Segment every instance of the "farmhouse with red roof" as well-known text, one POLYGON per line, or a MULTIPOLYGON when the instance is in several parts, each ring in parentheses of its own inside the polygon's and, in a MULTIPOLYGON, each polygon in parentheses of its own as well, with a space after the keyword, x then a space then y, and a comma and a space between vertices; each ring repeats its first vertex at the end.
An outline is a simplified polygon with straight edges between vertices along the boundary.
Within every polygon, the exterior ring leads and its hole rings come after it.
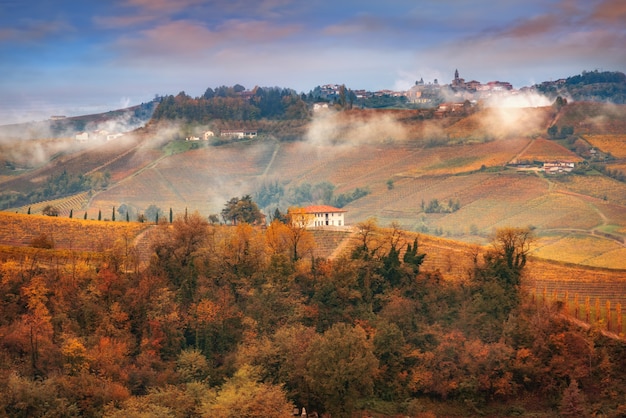
POLYGON ((306 227, 309 228, 331 226, 345 226, 345 219, 344 215, 347 211, 346 210, 326 205, 312 205, 304 208, 304 212, 308 215, 308 223, 306 227))

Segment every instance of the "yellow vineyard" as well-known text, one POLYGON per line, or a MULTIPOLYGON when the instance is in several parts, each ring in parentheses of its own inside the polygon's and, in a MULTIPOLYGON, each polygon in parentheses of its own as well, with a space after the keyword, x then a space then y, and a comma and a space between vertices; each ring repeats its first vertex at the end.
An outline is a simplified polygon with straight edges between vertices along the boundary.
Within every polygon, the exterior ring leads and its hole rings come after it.
POLYGON ((626 134, 618 134, 616 135, 585 135, 584 137, 591 145, 605 153, 609 153, 616 158, 626 158, 626 134))

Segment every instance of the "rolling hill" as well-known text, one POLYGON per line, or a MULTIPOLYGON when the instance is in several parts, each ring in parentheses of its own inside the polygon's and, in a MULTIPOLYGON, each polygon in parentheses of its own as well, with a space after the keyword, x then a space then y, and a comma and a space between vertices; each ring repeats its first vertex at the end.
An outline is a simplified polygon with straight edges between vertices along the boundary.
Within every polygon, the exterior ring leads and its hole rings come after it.
MULTIPOLYGON (((103 188, 91 191, 87 198, 71 195, 51 203, 62 208, 61 216, 67 216, 72 209, 78 217, 86 211, 92 220, 99 210, 106 212, 125 203, 140 213, 152 205, 181 214, 186 208, 206 215, 219 213, 229 198, 246 194, 255 195, 263 185, 276 183, 286 191, 282 199, 263 208, 269 214, 278 206, 286 210, 289 191, 305 184, 330 183, 335 194, 348 193, 356 188, 365 189, 370 193, 346 205, 348 224, 354 224, 374 216, 382 226, 395 221, 408 230, 473 243, 485 244, 494 228, 505 226, 531 226, 540 238, 534 255, 551 259, 598 267, 626 269, 626 184, 594 171, 550 177, 538 169, 523 170, 507 165, 518 160, 582 162, 581 157, 566 147, 566 142, 545 139, 546 128, 554 123, 573 125, 576 133, 606 135, 593 146, 615 153, 610 136, 626 130, 623 123, 626 107, 593 103, 574 103, 556 111, 553 107, 524 109, 479 109, 469 116, 422 120, 406 110, 392 111, 355 110, 314 115, 299 141, 279 141, 261 131, 258 139, 217 145, 174 139, 180 136, 176 127, 151 124, 127 137, 60 155, 38 168, 2 178, 0 192, 6 194, 35 190, 59 172, 107 175, 110 180, 103 188), (450 202, 458 202, 457 210, 428 212, 423 208, 434 201, 446 206, 450 202)), ((24 205, 9 210, 25 213, 30 206, 35 212, 44 205, 24 205)))

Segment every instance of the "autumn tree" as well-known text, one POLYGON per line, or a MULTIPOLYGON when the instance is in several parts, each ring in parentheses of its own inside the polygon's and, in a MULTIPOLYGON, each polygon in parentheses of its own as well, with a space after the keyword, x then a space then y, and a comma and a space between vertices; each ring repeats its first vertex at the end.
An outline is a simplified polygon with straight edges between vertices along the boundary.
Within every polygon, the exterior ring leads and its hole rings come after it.
POLYGON ((48 216, 55 217, 59 216, 60 211, 59 210, 57 207, 51 205, 47 205, 43 208, 42 213, 43 215, 48 216))
POLYGON ((153 267, 158 271, 165 273, 169 279, 176 287, 182 302, 187 306, 194 298, 198 279, 197 261, 201 255, 201 249, 209 235, 209 223, 198 212, 194 213, 185 217, 177 217, 171 225, 162 225, 152 243, 152 248, 156 256, 153 260, 153 267))
POLYGON ((263 223, 264 218, 257 205, 252 199, 250 195, 246 195, 240 198, 236 197, 231 198, 226 204, 221 213, 224 222, 228 222, 234 225, 243 222, 253 225, 263 223))
POLYGON ((249 366, 243 366, 229 379, 221 386, 216 396, 212 399, 208 399, 202 408, 203 415, 218 418, 232 418, 247 417, 251 418, 278 417, 285 417, 292 416, 293 407, 280 386, 259 382, 258 377, 258 371, 249 366))
POLYGON ((497 229, 492 240, 492 248, 483 255, 484 262, 481 266, 477 260, 474 267, 471 291, 472 298, 467 311, 472 313, 467 318, 474 322, 468 329, 476 330, 484 341, 496 341, 500 338, 504 323, 512 311, 518 308, 521 300, 520 285, 523 272, 534 237, 532 231, 528 228, 510 228, 497 229))
POLYGON ((304 254, 310 253, 314 247, 315 243, 312 235, 307 228, 311 223, 313 215, 305 212, 304 208, 290 208, 287 215, 287 220, 286 224, 288 232, 287 237, 289 244, 291 261, 296 261, 301 258, 304 254))
POLYGON ((588 412, 585 398, 578 386, 578 382, 574 379, 572 379, 568 387, 563 392, 563 393, 559 410, 559 416, 564 417, 572 417, 570 418, 587 416, 588 412))
POLYGON ((324 409, 335 417, 350 417, 356 406, 357 401, 368 397, 373 393, 374 377, 377 371, 378 362, 373 353, 372 343, 361 326, 353 327, 344 323, 338 323, 325 332, 321 337, 312 342, 308 353, 309 359, 307 363, 307 379, 312 391, 317 394, 322 401, 324 409))
POLYGON ((23 323, 28 336, 28 345, 25 350, 30 356, 30 366, 34 377, 42 376, 45 372, 40 361, 41 353, 46 353, 50 355, 50 349, 52 345, 53 331, 52 316, 48 307, 48 303, 50 291, 43 276, 35 276, 27 286, 22 289, 27 306, 27 311, 23 317, 23 323))
POLYGON ((209 373, 209 366, 206 358, 198 349, 187 349, 182 351, 181 351, 177 359, 177 366, 176 370, 180 376, 182 382, 203 382, 208 379, 209 373))
POLYGON ((497 230, 492 240, 493 251, 489 252, 485 257, 488 265, 498 277, 503 285, 509 290, 518 290, 523 270, 526 264, 528 255, 534 240, 534 234, 530 228, 518 228, 510 227, 508 228, 502 228, 497 230))
POLYGON ((52 238, 47 235, 49 234, 43 233, 42 233, 37 236, 33 238, 31 242, 31 246, 35 248, 50 249, 54 248, 54 242, 52 238))

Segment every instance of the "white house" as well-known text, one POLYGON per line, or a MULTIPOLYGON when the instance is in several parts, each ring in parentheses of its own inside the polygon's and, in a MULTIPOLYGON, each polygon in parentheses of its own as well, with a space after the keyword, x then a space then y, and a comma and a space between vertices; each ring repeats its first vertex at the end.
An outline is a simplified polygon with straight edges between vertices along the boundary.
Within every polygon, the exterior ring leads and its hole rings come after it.
POLYGON ((114 134, 108 134, 107 137, 107 141, 110 141, 118 138, 123 136, 125 134, 121 133, 116 133, 114 134))
POLYGON ((328 110, 329 108, 329 107, 328 103, 314 103, 313 108, 314 111, 328 110))
POLYGON ((326 205, 312 205, 304 208, 305 214, 310 215, 307 217, 308 223, 307 228, 330 226, 345 226, 345 216, 346 210, 326 205))
POLYGON ((257 131, 255 130, 223 130, 219 133, 221 137, 229 137, 238 139, 249 138, 253 138, 257 136, 257 131))
POLYGON ((554 161, 556 162, 544 162, 543 167, 544 171, 549 174, 568 173, 573 171, 575 167, 575 162, 554 161))
POLYGON ((214 132, 209 130, 203 133, 204 140, 207 141, 211 138, 215 136, 214 132))

